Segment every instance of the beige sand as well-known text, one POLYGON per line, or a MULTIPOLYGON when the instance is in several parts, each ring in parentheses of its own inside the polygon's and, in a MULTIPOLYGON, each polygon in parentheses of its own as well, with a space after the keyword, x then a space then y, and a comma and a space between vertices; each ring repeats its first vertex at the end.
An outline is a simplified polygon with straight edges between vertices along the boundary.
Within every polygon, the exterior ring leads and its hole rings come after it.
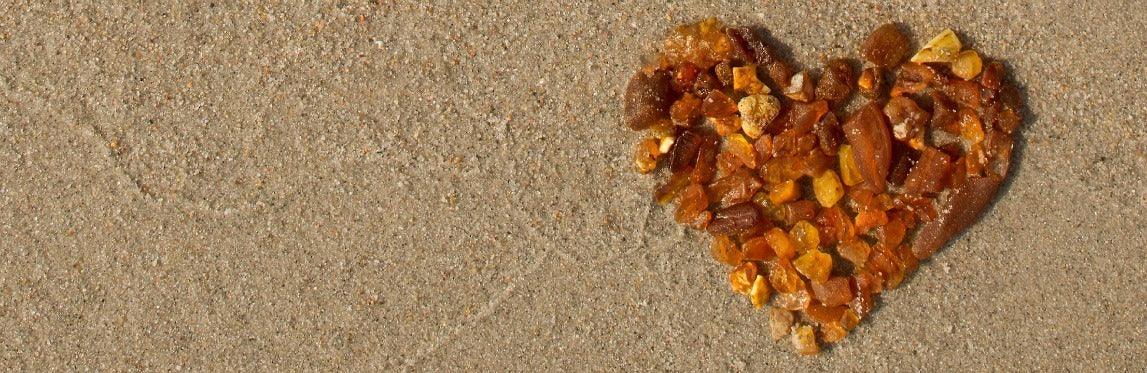
POLYGON ((1147 42, 1147 8, 1142 2, 1090 1, 1042 5, 931 1, 924 5, 727 2, 599 2, 565 5, 536 1, 410 3, 386 0, 270 8, 219 2, 137 6, 77 2, 69 7, 0 4, 0 369, 227 369, 464 368, 596 370, 789 369, 858 370, 1096 368, 1139 371, 1147 367, 1145 227, 1147 140, 1143 44, 1147 42), (655 180, 631 172, 630 148, 638 135, 618 125, 620 93, 640 54, 673 25, 707 16, 766 27, 789 47, 800 66, 817 66, 820 56, 851 56, 866 33, 884 21, 901 21, 920 39, 949 26, 987 56, 1006 60, 1028 95, 1031 112, 1009 187, 983 221, 934 257, 849 338, 815 358, 793 356, 788 345, 764 337, 766 315, 726 289, 723 268, 707 257, 704 236, 681 229, 648 195, 655 180))

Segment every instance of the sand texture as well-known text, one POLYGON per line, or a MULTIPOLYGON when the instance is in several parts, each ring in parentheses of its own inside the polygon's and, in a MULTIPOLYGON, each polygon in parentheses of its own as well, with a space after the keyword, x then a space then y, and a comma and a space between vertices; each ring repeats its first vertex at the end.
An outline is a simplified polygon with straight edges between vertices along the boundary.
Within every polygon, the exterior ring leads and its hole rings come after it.
POLYGON ((561 2, 537 1, 348 1, 270 6, 219 2, 82 2, 0 4, 0 369, 389 370, 789 370, 1051 369, 1137 371, 1147 370, 1147 249, 1147 118, 1146 89, 1147 3, 1108 1, 1055 2, 929 1, 909 5, 882 2, 669 1, 561 2), (630 152, 639 135, 619 123, 625 82, 667 27, 709 16, 766 28, 800 67, 818 67, 820 57, 857 57, 856 45, 882 22, 900 21, 918 44, 948 26, 988 58, 1005 60, 1031 107, 1005 191, 978 224, 935 255, 848 338, 814 358, 792 355, 790 345, 767 338, 767 315, 727 289, 726 268, 709 257, 707 236, 680 227, 649 195, 656 178, 633 173, 630 152))

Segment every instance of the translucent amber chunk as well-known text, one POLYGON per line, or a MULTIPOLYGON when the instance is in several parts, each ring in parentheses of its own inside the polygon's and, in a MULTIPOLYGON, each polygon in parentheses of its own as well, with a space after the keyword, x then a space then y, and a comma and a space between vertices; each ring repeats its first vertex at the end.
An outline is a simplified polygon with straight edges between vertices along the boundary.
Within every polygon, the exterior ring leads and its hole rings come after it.
POLYGON ((752 304, 757 308, 761 308, 768 300, 771 293, 769 286, 763 276, 757 275, 753 283, 749 293, 752 304))
POLYGON ((810 250, 792 262, 797 271, 815 283, 818 282, 822 283, 828 280, 832 269, 832 257, 828 254, 822 252, 818 250, 810 250))
POLYGON ((765 233, 764 237, 769 245, 778 257, 786 259, 790 259, 794 257, 797 251, 796 245, 791 238, 789 234, 779 228, 773 228, 765 233))
POLYGON ((749 295, 753 285, 753 281, 757 276, 757 269, 755 264, 751 262, 745 262, 731 271, 729 275, 730 284, 734 291, 742 294, 749 295))
POLYGON ((863 181, 858 168, 854 159, 851 145, 845 144, 840 147, 838 154, 839 162, 839 167, 841 170, 841 177, 844 184, 851 187, 861 183, 863 181))
POLYGON ((774 185, 769 194, 770 201, 778 205, 799 198, 799 192, 795 180, 790 180, 774 185))
POLYGON ((732 68, 734 90, 752 95, 763 93, 769 93, 769 89, 764 83, 759 80, 757 72, 757 66, 754 64, 737 67, 732 68))
POLYGON ((964 50, 956 55, 953 62, 951 64, 951 70, 953 74, 965 80, 970 80, 979 75, 982 69, 982 61, 978 54, 973 50, 964 50))
POLYGON ((847 335, 847 331, 838 320, 837 322, 826 323, 821 325, 821 338, 824 343, 832 343, 844 339, 847 335))
POLYGON ((795 327, 792 331, 791 341, 797 353, 804 355, 814 355, 819 354, 820 348, 817 343, 815 334, 811 326, 804 325, 795 327))
POLYGON ((719 261, 734 266, 740 265, 743 259, 742 253, 735 243, 728 236, 722 235, 714 235, 712 242, 710 252, 713 257, 719 261))
POLYGON ((796 243, 799 251, 803 253, 808 251, 817 249, 820 243, 819 232, 815 226, 805 220, 800 220, 790 229, 790 235, 796 243))
POLYGON ((950 62, 953 61, 962 48, 961 42, 951 29, 945 29, 939 34, 928 41, 922 49, 911 58, 911 62, 920 63, 950 62))
POLYGON ((757 169, 757 153, 752 143, 751 143, 742 134, 733 134, 726 137, 726 142, 733 154, 736 155, 743 164, 752 169, 757 169))
POLYGON ((805 285, 796 270, 788 260, 780 256, 778 259, 769 263, 769 271, 768 271, 770 283, 775 290, 782 293, 792 294, 805 289, 805 285))
POLYGON ((828 170, 819 176, 813 179, 813 185, 814 193, 821 206, 826 207, 834 206, 844 195, 844 190, 840 180, 835 172, 831 170, 828 170))

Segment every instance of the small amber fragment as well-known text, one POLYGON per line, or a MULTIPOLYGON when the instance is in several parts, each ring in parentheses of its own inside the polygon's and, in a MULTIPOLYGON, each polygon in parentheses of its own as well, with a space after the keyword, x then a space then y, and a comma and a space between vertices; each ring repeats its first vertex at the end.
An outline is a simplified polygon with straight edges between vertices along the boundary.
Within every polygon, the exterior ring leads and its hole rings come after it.
POLYGON ((727 235, 732 234, 737 234, 749 232, 760 227, 763 222, 763 218, 754 203, 748 202, 744 202, 722 209, 715 213, 707 229, 709 233, 714 235, 723 234, 727 235))
POLYGON ((847 144, 843 144, 838 152, 839 164, 841 171, 840 175, 843 183, 848 186, 855 186, 863 181, 853 156, 852 147, 847 144))
POLYGON ((757 275, 753 283, 749 293, 751 301, 755 308, 761 308, 768 300, 771 294, 771 291, 764 277, 760 275, 757 275))
POLYGON ((930 83, 936 79, 936 72, 930 67, 915 63, 907 63, 902 66, 892 87, 890 93, 893 97, 917 93, 922 91, 928 87, 930 83))
POLYGON ((868 67, 863 70, 857 82, 857 85, 861 95, 869 99, 875 99, 883 95, 886 88, 886 84, 883 70, 877 67, 868 67))
POLYGON ((762 186, 762 183, 749 171, 743 168, 739 168, 731 173, 722 177, 709 185, 709 192, 710 202, 714 203, 719 202, 721 206, 729 206, 749 201, 762 186))
POLYGON ((796 270, 814 283, 827 281, 832 269, 832 256, 815 249, 805 253, 795 260, 792 263, 796 270))
POLYGON ((792 294, 805 289, 805 283, 800 277, 797 271, 793 266, 790 261, 782 256, 778 256, 777 260, 769 262, 769 269, 768 271, 770 283, 774 289, 781 293, 792 294))
POLYGON ((981 87, 975 82, 960 80, 954 80, 940 88, 947 96, 966 108, 977 109, 981 106, 981 87))
POLYGON ((810 102, 815 96, 815 84, 812 80, 807 71, 802 71, 792 76, 789 83, 784 90, 784 95, 789 98, 800 102, 810 102))
POLYGON ((634 158, 635 166, 638 172, 643 174, 651 172, 657 167, 657 158, 660 153, 659 148, 659 141, 654 138, 648 138, 637 144, 634 154, 634 158))
POLYGON ((826 323, 821 325, 821 338, 824 343, 833 343, 843 339, 847 336, 847 331, 839 320, 834 322, 826 323))
POLYGON ((698 216, 708 208, 708 201, 703 187, 698 184, 690 184, 681 194, 679 204, 675 214, 675 219, 681 223, 693 223, 698 216))
POLYGON ((850 308, 845 311, 840 320, 841 325, 843 326, 845 330, 850 331, 854 329, 860 322, 860 318, 856 311, 850 308))
POLYGON ((693 122, 699 118, 700 112, 701 100, 691 94, 687 93, 671 105, 670 111, 670 117, 675 125, 687 127, 692 126, 693 122))
POLYGON ((951 64, 951 70, 953 74, 965 80, 970 80, 979 75, 982 69, 982 61, 978 54, 973 50, 964 50, 956 55, 954 60, 951 64))
POLYGON ((844 124, 844 132, 849 144, 851 145, 853 158, 866 187, 878 193, 884 191, 891 159, 891 140, 885 118, 878 103, 872 102, 857 110, 844 124))
POLYGON ((844 190, 840 180, 835 172, 831 170, 828 170, 819 176, 813 179, 813 187, 816 198, 822 207, 830 207, 836 204, 844 195, 844 190))
POLYGON ((697 154, 704 139, 702 136, 694 132, 686 130, 678 137, 673 146, 670 156, 670 167, 671 171, 676 172, 684 171, 693 167, 697 159, 697 154))
POLYGON ((770 260, 776 257, 775 253, 769 245, 764 237, 755 237, 746 241, 742 244, 743 256, 743 260, 748 261, 765 261, 770 260))
POLYGON ((788 335, 794 321, 794 317, 792 312, 780 307, 769 307, 769 321, 770 333, 773 339, 776 340, 788 335))
POLYGON ((778 293, 776 299, 775 304, 790 311, 801 311, 807 309, 811 303, 811 296, 807 290, 802 289, 791 293, 778 293))
POLYGON ((742 115, 742 129, 748 137, 757 138, 762 136, 770 123, 775 119, 779 112, 780 104, 779 100, 775 97, 765 94, 756 94, 742 98, 738 104, 738 109, 742 115))
POLYGON ((814 132, 816 133, 819 147, 824 154, 830 156, 836 156, 840 147, 843 142, 843 134, 840 123, 836 115, 830 111, 825 114, 814 126, 814 132))
POLYGON ((732 115, 734 116, 707 118, 711 124, 712 123, 716 130, 718 135, 723 137, 737 132, 743 128, 743 121, 741 116, 732 115))
POLYGON ((764 237, 777 256, 781 258, 790 259, 794 257, 797 251, 796 244, 792 240, 788 233, 779 228, 773 228, 765 233, 764 237))
POLYGON ((743 259, 741 251, 737 247, 733 240, 724 235, 714 235, 710 250, 711 255, 720 262, 735 266, 740 265, 743 259))
POLYGON ((624 121, 628 127, 634 130, 645 129, 655 124, 662 119, 667 118, 668 110, 672 102, 670 82, 671 78, 669 72, 659 70, 651 73, 639 71, 629 80, 625 96, 624 121))
POLYGON ((870 246, 864 241, 859 239, 842 243, 837 246, 837 251, 840 256, 857 266, 861 266, 866 263, 871 250, 870 246))
POLYGON ((811 286, 813 298, 825 306, 830 307, 841 306, 847 304, 853 297, 849 278, 843 277, 831 277, 830 279, 822 283, 813 282, 811 286))
POLYGON ((971 109, 964 108, 958 111, 958 121, 961 131, 961 137, 970 144, 976 144, 983 141, 985 134, 980 120, 977 114, 971 109))
POLYGON ((814 355, 819 354, 820 348, 817 343, 815 334, 812 327, 806 325, 794 327, 792 332, 791 341, 797 353, 804 355, 814 355))
POLYGON ((724 28, 720 21, 712 18, 692 24, 676 27, 667 35, 662 50, 662 54, 670 65, 681 65, 687 62, 704 69, 711 67, 720 61, 729 59, 733 51, 732 41, 723 32, 724 28))
MULTIPOLYGON (((794 134, 803 135, 813 130, 814 125, 829 111, 829 106, 827 102, 823 100, 818 100, 808 103, 794 103, 786 115, 790 126, 794 134)), ((807 137, 809 139, 815 139, 812 137, 807 137)))
POLYGON ((933 101, 932 118, 930 128, 937 129, 953 134, 960 134, 960 129, 956 119, 958 119, 957 112, 958 107, 957 104, 940 91, 934 90, 929 93, 933 101))
POLYGON ((800 200, 789 202, 784 204, 785 212, 785 224, 790 226, 795 224, 801 220, 811 220, 815 218, 816 214, 816 202, 809 200, 800 200))
POLYGON ((740 134, 732 134, 725 138, 727 144, 731 152, 739 158, 743 164, 752 169, 757 168, 757 153, 752 143, 750 143, 746 137, 740 134))
POLYGON ((749 295, 753 285, 753 281, 757 276, 757 272, 756 265, 751 262, 745 262, 732 270, 729 274, 730 285, 734 291, 742 294, 749 295))
POLYGON ((960 40, 951 29, 945 29, 939 34, 928 41, 921 50, 911 58, 911 62, 918 63, 943 63, 952 62, 960 51, 962 47, 960 40))
POLYGON ((815 321, 822 324, 834 322, 838 321, 847 307, 841 305, 833 306, 828 306, 824 305, 819 302, 813 301, 807 307, 804 311, 806 316, 815 321))
POLYGON ((824 68, 823 73, 815 88, 815 98, 822 100, 826 100, 835 104, 844 102, 852 92, 852 85, 855 80, 855 75, 851 66, 845 59, 831 59, 826 62, 824 68))
POLYGON ((887 214, 883 211, 876 209, 870 209, 858 213, 855 219, 855 225, 859 233, 863 234, 876 227, 887 223, 887 214))
POLYGON ((983 73, 980 80, 982 86, 991 90, 999 90, 1001 87, 1001 83, 1004 72, 1003 64, 997 61, 993 61, 983 68, 983 73))
POLYGON ((760 81, 757 74, 757 66, 754 64, 743 66, 732 68, 733 78, 733 84, 734 90, 752 95, 770 92, 769 88, 760 81))
POLYGON ((769 193, 769 200, 775 204, 780 205, 786 202, 799 198, 799 191, 794 180, 788 180, 772 187, 769 193))
POLYGON ((910 41, 893 23, 888 23, 881 26, 872 32, 861 48, 861 52, 863 57, 877 66, 884 68, 890 68, 900 64, 908 55, 910 41))
POLYGON ((701 111, 704 116, 709 117, 722 117, 732 115, 737 113, 737 106, 735 102, 720 90, 715 90, 706 95, 701 105, 701 111))
POLYGON ((690 176, 690 181, 695 183, 704 184, 710 182, 715 174, 716 170, 716 158, 718 150, 718 139, 710 137, 705 137, 699 147, 693 169, 690 176))
POLYGON ((936 148, 926 147, 922 152, 919 160, 910 172, 904 184, 906 193, 916 195, 933 195, 940 192, 946 186, 951 161, 949 156, 936 148))
POLYGON ((819 232, 814 225, 813 225, 806 220, 802 220, 794 224, 789 233, 801 253, 817 249, 820 243, 819 232))
POLYGON ((914 100, 908 97, 898 96, 891 99, 884 107, 883 112, 888 118, 892 129, 892 133, 894 138, 909 145, 913 148, 919 150, 923 148, 924 144, 925 127, 931 118, 930 114, 919 106, 914 100))
POLYGON ((676 172, 671 175, 669 181, 656 189, 654 194, 655 198, 659 204, 665 204, 677 198, 680 193, 690 184, 690 176, 691 172, 687 171, 676 172))

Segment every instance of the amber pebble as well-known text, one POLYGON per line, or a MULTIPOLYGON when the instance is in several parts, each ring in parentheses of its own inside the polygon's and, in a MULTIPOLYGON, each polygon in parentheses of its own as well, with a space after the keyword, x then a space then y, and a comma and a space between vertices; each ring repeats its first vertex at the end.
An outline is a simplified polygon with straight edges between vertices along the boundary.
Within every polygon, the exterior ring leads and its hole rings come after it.
POLYGON ((635 166, 638 172, 643 174, 651 172, 657 167, 657 158, 659 154, 659 141, 654 138, 647 138, 637 144, 634 153, 634 158, 635 166))
POLYGON ((979 84, 970 81, 958 80, 954 80, 941 87, 941 90, 950 98, 957 102, 963 107, 974 109, 978 109, 981 105, 980 88, 979 84))
POLYGON ((694 24, 679 26, 673 29, 666 37, 662 50, 662 54, 670 65, 680 65, 686 62, 691 63, 701 68, 706 69, 723 60, 727 60, 732 56, 733 48, 732 42, 724 33, 724 26, 715 19, 708 19, 694 24))
POLYGON ((644 129, 667 117, 669 107, 673 103, 670 83, 671 77, 669 72, 659 70, 651 73, 640 71, 631 77, 628 83, 625 96, 624 121, 629 128, 636 130, 644 129))
POLYGON ((931 118, 931 114, 926 111, 919 106, 916 101, 908 97, 901 96, 890 99, 885 105, 883 111, 889 120, 892 130, 893 137, 898 140, 905 143, 918 150, 923 148, 924 144, 925 127, 931 118))
POLYGON ((786 114, 789 126, 795 134, 802 135, 810 132, 814 129, 814 125, 829 111, 829 106, 827 102, 823 100, 818 100, 810 103, 794 103, 786 114))
POLYGON ((884 74, 884 70, 878 67, 868 67, 863 70, 857 81, 857 86, 861 95, 871 100, 876 99, 884 95, 886 88, 886 83, 884 74))
POLYGON ((866 41, 861 45, 861 54, 867 60, 880 67, 889 68, 896 66, 908 56, 910 40, 892 23, 888 23, 879 27, 871 33, 866 41))
POLYGON ((723 234, 737 234, 747 232, 758 228, 763 222, 763 217, 760 212, 754 204, 750 202, 743 202, 720 210, 715 213, 707 229, 709 233, 714 235, 723 234))
POLYGON ((803 254, 792 262, 797 271, 815 283, 827 281, 832 269, 832 256, 815 249, 803 254))
POLYGON ((761 189, 762 184, 748 169, 740 168, 728 175, 723 176, 709 185, 709 191, 710 203, 718 203, 723 206, 729 206, 748 201, 761 189))
POLYGON ((759 65, 765 69, 770 79, 776 87, 786 87, 792 74, 792 67, 782 58, 780 54, 766 44, 760 36, 749 27, 728 28, 727 31, 728 35, 734 40, 735 44, 742 46, 745 50, 746 54, 750 57, 759 65))
POLYGON ((876 209, 860 211, 855 218, 855 225, 858 233, 863 234, 878 226, 887 223, 887 214, 883 211, 876 209))
POLYGON ((970 80, 980 74, 982 69, 982 61, 978 54, 973 50, 964 50, 956 55, 954 61, 950 64, 951 72, 958 77, 965 80, 970 80))
POLYGON ((807 71, 801 71, 791 76, 790 80, 783 92, 785 96, 793 100, 801 102, 808 102, 814 99, 815 95, 815 85, 813 79, 807 71))
POLYGON ((830 111, 821 117, 821 120, 816 123, 813 129, 817 136, 819 146, 823 153, 830 156, 836 156, 840 147, 843 142, 843 134, 840 123, 836 115, 830 111))
POLYGON ((849 144, 843 144, 838 152, 839 166, 841 172, 840 176, 843 183, 847 186, 851 187, 863 182, 857 165, 853 157, 852 147, 849 144))
POLYGON ((816 136, 811 133, 805 133, 800 135, 795 138, 795 149, 797 153, 802 155, 807 153, 813 150, 816 146, 816 136))
POLYGON ((743 254, 734 241, 727 236, 723 235, 714 235, 711 245, 710 250, 711 255, 720 262, 735 266, 740 265, 744 259, 743 254))
POLYGON ((723 137, 738 132, 742 127, 742 116, 731 115, 730 116, 720 117, 712 117, 708 118, 715 128, 718 135, 723 137))
POLYGON ((826 343, 833 343, 843 339, 847 336, 847 331, 840 321, 836 321, 828 323, 822 324, 820 332, 822 341, 826 343))
POLYGON ((785 225, 793 225, 802 220, 810 220, 815 219, 816 213, 816 202, 809 200, 800 200, 784 204, 785 212, 785 225))
POLYGON ((681 193, 678 207, 675 213, 675 220, 681 223, 689 224, 694 223, 699 214, 706 210, 708 206, 708 201, 703 187, 698 184, 691 184, 681 193))
POLYGON ((950 196, 941 209, 939 215, 936 219, 926 223, 920 227, 911 244, 912 249, 918 259, 925 259, 931 255, 948 241, 951 237, 965 229, 978 218, 993 197, 1002 179, 998 177, 990 176, 979 178, 970 178, 959 187, 955 188, 950 196))
POLYGON ((687 93, 675 102, 673 104, 670 109, 670 117, 675 125, 687 127, 692 125, 695 120, 699 118, 700 110, 701 100, 692 95, 687 93))
POLYGON ((947 177, 950 167, 950 157, 936 148, 926 147, 923 151, 919 160, 910 172, 904 184, 906 193, 917 195, 933 195, 943 190, 947 183, 947 177))
POLYGON ((814 193, 821 206, 826 207, 834 206, 844 195, 844 190, 840 180, 835 172, 831 170, 826 170, 822 175, 813 179, 813 185, 814 193))
POLYGON ((820 348, 817 343, 815 334, 812 327, 806 325, 795 327, 792 332, 791 341, 797 353, 804 355, 814 355, 819 354, 820 348))
POLYGON ((755 237, 745 241, 742 245, 743 253, 743 260, 748 261, 767 261, 776 257, 775 253, 769 245, 764 237, 755 237))
POLYGON ((963 108, 958 111, 958 122, 960 129, 960 134, 962 138, 970 144, 976 144, 983 141, 985 135, 983 127, 979 117, 973 109, 963 108))
POLYGON ((676 172, 687 170, 694 166, 697 158, 697 154, 703 140, 703 136, 691 131, 684 131, 676 140, 670 153, 670 167, 671 171, 676 172))
POLYGON ((799 198, 799 190, 795 181, 793 180, 789 180, 775 185, 769 190, 769 200, 775 204, 780 205, 799 198))
POLYGON ((852 149, 852 158, 856 163, 859 173, 864 181, 864 185, 874 191, 879 192, 884 192, 891 159, 891 140, 885 118, 878 103, 871 102, 853 113, 843 126, 845 135, 852 149))
POLYGON ((872 275, 866 272, 857 272, 852 277, 850 283, 853 293, 853 298, 848 305, 859 317, 863 317, 867 316, 874 306, 874 299, 872 294, 878 292, 873 289, 879 289, 878 280, 872 275))
POLYGON ((816 227, 806 220, 802 220, 794 224, 789 233, 796 244, 799 252, 803 253, 810 250, 814 250, 819 246, 820 242, 819 232, 816 227))
POLYGON ((788 335, 794 321, 794 316, 792 312, 780 307, 769 307, 769 325, 770 333, 773 339, 776 340, 788 335))
POLYGON ((755 279, 757 275, 756 265, 751 262, 745 262, 733 269, 729 274, 729 278, 730 284, 734 291, 743 294, 748 295, 752 287, 753 279, 755 279))
POLYGON ((907 232, 907 228, 903 221, 897 217, 889 218, 888 223, 876 228, 876 236, 880 245, 886 247, 897 247, 903 240, 907 232))
POLYGON ((790 311, 799 311, 804 310, 811 304, 811 296, 807 290, 802 289, 792 293, 779 293, 776 298, 775 304, 790 311))
POLYGON ((987 171, 1002 179, 1008 172, 1010 161, 1011 152, 1013 147, 1013 140, 1010 135, 1004 133, 996 129, 993 129, 989 131, 985 141, 987 154, 989 158, 989 163, 987 171))
POLYGON ((718 151, 718 139, 705 136, 698 149, 697 156, 690 177, 690 181, 694 183, 704 184, 711 181, 716 171, 716 158, 718 151))
POLYGON ((815 98, 822 100, 826 100, 834 104, 838 104, 843 102, 848 98, 852 91, 852 86, 855 81, 855 75, 851 66, 845 59, 830 59, 825 64, 822 75, 815 88, 815 98))
POLYGON ((932 68, 925 65, 910 62, 902 65, 890 93, 892 97, 917 93, 927 88, 936 78, 936 73, 932 68))
POLYGON ((1008 134, 1012 133, 1021 125, 1022 117, 1019 111, 1008 107, 1002 107, 997 115, 997 116, 994 126, 1008 134))
POLYGON ((727 144, 731 152, 739 158, 743 164, 752 169, 757 169, 757 153, 753 145, 744 135, 738 134, 732 134, 725 138, 727 144))
MULTIPOLYGON (((832 307, 841 306, 847 304, 853 297, 849 279, 845 277, 833 277, 822 283, 813 282, 811 286, 813 297, 826 307, 832 307)), ((828 321, 839 319, 838 317, 828 321)))
POLYGON ((886 289, 893 289, 897 287, 899 282, 903 278, 903 274, 896 258, 885 248, 878 246, 874 246, 866 267, 874 271, 874 274, 882 278, 886 289))
POLYGON ((845 330, 850 331, 854 329, 860 323, 860 318, 856 311, 851 309, 847 309, 842 316, 840 320, 841 325, 843 326, 845 330))
POLYGON ((986 166, 988 161, 986 153, 980 143, 976 143, 971 146, 967 152, 965 157, 967 175, 970 177, 978 177, 983 175, 983 171, 986 166))
MULTIPOLYGON (((843 314, 847 307, 841 305, 831 306, 823 305, 819 302, 813 301, 803 310, 806 316, 815 321, 823 324, 838 321, 843 314)), ((845 284, 847 287, 847 280, 845 284)))
POLYGON ((733 87, 735 91, 742 92, 750 95, 754 95, 760 93, 769 93, 769 88, 760 81, 757 74, 757 67, 754 63, 749 65, 736 67, 733 68, 733 87))
POLYGON ((768 272, 770 283, 775 290, 782 293, 792 294, 805 289, 805 284, 789 260, 779 255, 781 253, 778 249, 778 256, 777 260, 768 262, 769 266, 768 272))
POLYGON ((993 61, 984 67, 980 80, 981 85, 989 89, 996 90, 1000 89, 1004 71, 1003 65, 997 61, 993 61))
POLYGON ((720 150, 717 156, 717 176, 718 178, 730 175, 743 168, 743 164, 738 157, 727 148, 720 150))
POLYGON ((669 202, 678 197, 682 190, 686 188, 690 183, 690 178, 691 172, 687 170, 680 172, 676 172, 671 175, 669 180, 663 185, 656 189, 654 194, 655 198, 659 204, 664 204, 669 202))
POLYGON ((842 243, 837 246, 837 252, 840 256, 858 266, 860 266, 867 262, 868 257, 871 251, 870 246, 863 240, 857 239, 842 243))
POLYGON ((755 308, 761 308, 768 300, 771 294, 771 291, 767 282, 763 276, 757 275, 753 283, 749 293, 751 301, 755 308))
POLYGON ((702 114, 707 117, 720 117, 732 115, 737 113, 737 104, 722 91, 716 90, 706 95, 701 105, 702 114))

